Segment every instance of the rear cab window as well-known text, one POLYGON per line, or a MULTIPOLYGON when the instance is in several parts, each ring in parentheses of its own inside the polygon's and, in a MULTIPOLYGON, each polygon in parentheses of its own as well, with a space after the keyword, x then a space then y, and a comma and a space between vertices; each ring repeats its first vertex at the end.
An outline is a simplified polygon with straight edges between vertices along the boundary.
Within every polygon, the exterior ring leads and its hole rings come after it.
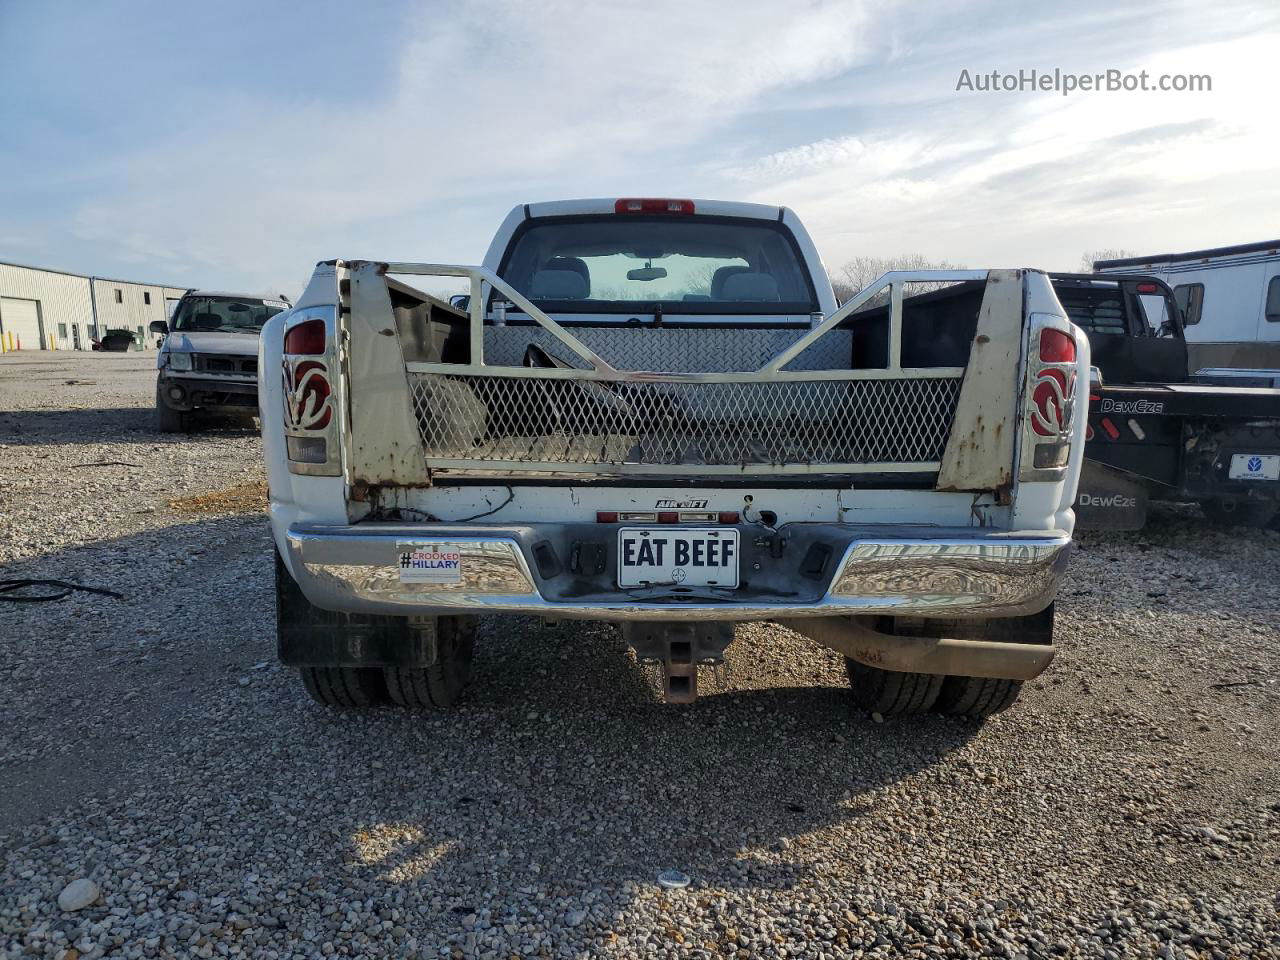
POLYGON ((1122 294, 1118 286, 1105 288, 1087 287, 1072 288, 1059 286, 1056 290, 1060 302, 1069 319, 1088 333, 1128 335, 1122 294))
POLYGON ((533 219, 519 227, 500 265, 499 275, 542 310, 559 315, 617 316, 619 323, 636 316, 685 315, 695 319, 721 316, 806 319, 820 308, 813 285, 791 232, 782 223, 748 218, 691 216, 585 215, 533 219))

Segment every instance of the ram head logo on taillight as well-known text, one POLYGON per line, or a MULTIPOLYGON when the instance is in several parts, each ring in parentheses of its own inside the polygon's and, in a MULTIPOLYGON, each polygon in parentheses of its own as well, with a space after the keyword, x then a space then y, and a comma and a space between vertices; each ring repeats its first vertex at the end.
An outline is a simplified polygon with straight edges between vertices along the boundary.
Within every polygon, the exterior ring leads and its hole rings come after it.
POLYGON ((1044 368, 1036 376, 1032 392, 1031 428, 1038 436, 1066 440, 1071 434, 1074 406, 1075 374, 1068 375, 1064 370, 1056 368, 1044 368))
POLYGON ((325 364, 315 359, 286 356, 283 361, 285 416, 287 425, 294 430, 323 430, 332 420, 332 393, 325 364))

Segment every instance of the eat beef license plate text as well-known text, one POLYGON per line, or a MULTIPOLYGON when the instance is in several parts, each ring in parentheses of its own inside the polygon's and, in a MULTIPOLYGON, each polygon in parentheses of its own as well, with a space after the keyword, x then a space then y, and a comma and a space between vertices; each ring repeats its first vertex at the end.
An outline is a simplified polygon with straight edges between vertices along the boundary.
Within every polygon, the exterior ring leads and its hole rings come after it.
POLYGON ((666 528, 624 528, 619 531, 618 550, 618 584, 622 587, 654 585, 737 587, 739 579, 739 531, 732 529, 666 528))

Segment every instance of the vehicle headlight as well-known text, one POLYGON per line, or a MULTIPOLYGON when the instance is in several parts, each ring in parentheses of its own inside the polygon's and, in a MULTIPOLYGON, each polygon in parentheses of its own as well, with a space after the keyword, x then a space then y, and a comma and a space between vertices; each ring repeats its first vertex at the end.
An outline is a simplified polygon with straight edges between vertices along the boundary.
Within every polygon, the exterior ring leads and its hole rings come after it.
POLYGON ((192 360, 192 354, 188 352, 169 352, 168 367, 175 372, 184 372, 191 371, 193 367, 192 360))

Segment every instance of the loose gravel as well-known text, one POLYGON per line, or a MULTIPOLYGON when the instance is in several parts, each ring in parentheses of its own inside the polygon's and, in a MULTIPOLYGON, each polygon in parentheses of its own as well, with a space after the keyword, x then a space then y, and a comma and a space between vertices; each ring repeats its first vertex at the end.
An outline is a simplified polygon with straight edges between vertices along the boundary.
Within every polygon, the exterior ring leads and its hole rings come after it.
POLYGON ((0 358, 0 557, 5 577, 52 577, 121 591, 124 601, 84 594, 49 604, 0 604, 0 954, 7 958, 416 956, 431 957, 1280 957, 1280 683, 1280 533, 1214 529, 1192 508, 1162 508, 1143 534, 1083 537, 1059 605, 1060 657, 1009 712, 980 725, 935 717, 877 722, 851 708, 839 658, 771 624, 740 627, 728 675, 688 708, 659 703, 656 680, 608 625, 490 619, 481 623, 476 682, 464 707, 449 715, 330 711, 308 701, 296 676, 274 660, 270 538, 250 492, 263 482, 258 436, 234 425, 176 438, 152 430, 153 373, 143 355, 19 355, 0 358), (658 884, 668 869, 691 878, 685 889, 658 884))

